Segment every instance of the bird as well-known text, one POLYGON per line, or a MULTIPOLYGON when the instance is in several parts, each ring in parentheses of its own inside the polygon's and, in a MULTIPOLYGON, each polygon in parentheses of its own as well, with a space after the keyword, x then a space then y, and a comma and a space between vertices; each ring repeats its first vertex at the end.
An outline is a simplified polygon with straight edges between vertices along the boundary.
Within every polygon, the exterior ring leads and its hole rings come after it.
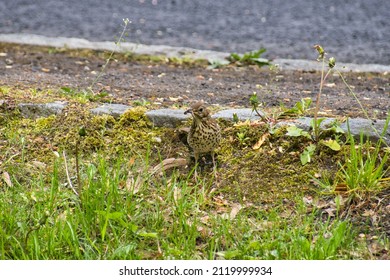
POLYGON ((187 141, 190 147, 193 149, 195 161, 195 169, 194 173, 195 177, 197 176, 196 169, 197 163, 198 165, 199 155, 207 153, 210 153, 212 158, 214 174, 216 178, 215 150, 218 147, 221 139, 221 130, 216 120, 211 118, 210 112, 207 108, 203 101, 199 101, 193 104, 192 104, 190 108, 183 113, 186 114, 191 113, 192 117, 192 122, 190 130, 187 137, 187 141))

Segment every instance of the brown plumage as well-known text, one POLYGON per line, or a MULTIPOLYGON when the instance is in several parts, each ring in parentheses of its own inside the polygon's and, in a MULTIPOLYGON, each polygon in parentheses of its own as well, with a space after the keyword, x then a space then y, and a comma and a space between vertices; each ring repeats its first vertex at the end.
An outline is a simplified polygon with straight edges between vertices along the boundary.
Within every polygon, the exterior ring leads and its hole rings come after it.
MULTIPOLYGON (((215 120, 211 118, 209 110, 206 107, 203 102, 197 102, 191 106, 191 108, 184 112, 186 114, 191 112, 193 119, 190 131, 189 131, 187 139, 188 143, 193 150, 196 164, 198 163, 199 155, 205 153, 211 153, 213 163, 214 173, 216 170, 214 154, 215 156, 215 150, 219 145, 220 140, 221 136, 220 128, 218 124, 215 120)), ((195 172, 196 175, 196 169, 195 172)))

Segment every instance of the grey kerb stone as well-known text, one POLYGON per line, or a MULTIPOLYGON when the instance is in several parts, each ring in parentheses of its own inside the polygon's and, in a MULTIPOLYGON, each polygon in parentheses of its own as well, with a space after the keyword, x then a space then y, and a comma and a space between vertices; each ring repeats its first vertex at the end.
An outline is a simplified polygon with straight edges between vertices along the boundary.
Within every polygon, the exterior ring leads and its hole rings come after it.
POLYGON ((155 126, 160 127, 175 127, 179 125, 184 121, 189 120, 187 119, 191 117, 190 116, 184 114, 185 110, 162 109, 161 109, 157 109, 159 110, 152 110, 147 112, 146 115, 153 123, 155 126))
MULTIPOLYGON (((349 131, 355 138, 359 138, 361 133, 371 140, 376 141, 383 135, 383 139, 390 145, 390 127, 384 133, 385 120, 371 120, 360 118, 354 118, 339 125, 345 132, 349 131)), ((178 126, 189 119, 191 115, 185 115, 182 109, 160 109, 147 111, 146 115, 153 123, 156 127, 169 127, 173 128, 178 126)), ((67 102, 56 101, 56 102, 42 104, 24 103, 19 104, 18 107, 23 117, 30 118, 46 117, 55 114, 60 114, 67 105, 67 102)), ((260 119, 255 112, 248 108, 242 109, 232 109, 222 110, 214 114, 212 118, 218 118, 233 121, 233 114, 236 114, 240 121, 251 120, 256 120, 260 119)), ((105 114, 111 115, 115 117, 119 117, 127 110, 132 107, 121 104, 105 104, 91 110, 91 113, 100 115, 105 114)), ((312 118, 306 117, 283 121, 276 124, 278 126, 285 126, 294 125, 307 131, 311 130, 311 124, 312 118)), ((334 118, 327 118, 322 122, 321 127, 325 128, 335 120, 334 118)))
POLYGON ((56 115, 61 113, 63 109, 67 106, 67 102, 57 101, 50 103, 41 103, 37 104, 33 103, 20 103, 18 106, 19 110, 21 114, 24 118, 30 118, 34 119, 40 117, 47 117, 51 115, 56 115))
POLYGON ((92 114, 101 115, 110 115, 116 118, 120 117, 124 112, 133 107, 122 104, 104 104, 96 108, 90 110, 90 111, 92 114))
POLYGON ((256 114, 256 113, 252 111, 253 110, 248 108, 244 108, 242 109, 230 109, 222 110, 218 112, 211 117, 216 118, 221 118, 227 120, 233 120, 233 114, 236 114, 239 120, 257 120, 261 118, 256 114))

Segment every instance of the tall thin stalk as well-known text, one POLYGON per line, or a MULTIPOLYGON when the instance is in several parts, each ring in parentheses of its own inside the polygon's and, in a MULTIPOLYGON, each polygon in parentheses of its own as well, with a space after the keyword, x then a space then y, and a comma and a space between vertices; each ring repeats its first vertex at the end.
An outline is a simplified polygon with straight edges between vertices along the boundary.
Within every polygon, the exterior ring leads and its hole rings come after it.
POLYGON ((313 125, 315 142, 319 140, 320 121, 319 123, 318 121, 318 113, 320 109, 320 100, 324 83, 331 71, 334 66, 334 64, 329 63, 329 67, 330 67, 326 74, 325 73, 325 56, 326 54, 324 50, 321 46, 315 44, 314 48, 316 48, 319 54, 319 56, 317 60, 322 61, 321 79, 319 92, 317 93, 316 100, 316 105, 314 115, 314 123, 313 125))
POLYGON ((129 19, 127 18, 125 19, 123 19, 124 24, 122 32, 118 39, 115 43, 116 47, 114 50, 112 50, 109 56, 106 60, 106 63, 103 65, 101 70, 94 80, 89 88, 91 92, 93 92, 93 88, 97 81, 100 79, 104 72, 107 66, 111 60, 114 54, 120 45, 120 43, 123 39, 124 35, 125 36, 128 24, 131 23, 129 19))

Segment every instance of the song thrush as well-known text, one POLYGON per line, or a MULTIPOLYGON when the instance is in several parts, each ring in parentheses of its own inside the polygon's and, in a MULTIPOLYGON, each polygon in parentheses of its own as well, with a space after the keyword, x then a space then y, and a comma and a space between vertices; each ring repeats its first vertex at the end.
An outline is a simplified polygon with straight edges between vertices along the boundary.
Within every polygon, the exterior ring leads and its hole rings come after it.
MULTIPOLYGON (((195 160, 195 164, 197 165, 199 159, 199 155, 206 153, 211 153, 213 164, 214 174, 216 174, 215 155, 215 150, 218 146, 220 141, 221 135, 220 128, 216 120, 212 119, 210 115, 210 111, 206 107, 203 102, 197 102, 191 106, 191 108, 184 112, 186 114, 191 112, 193 119, 190 131, 189 131, 187 139, 189 146, 193 149, 195 160)), ((196 175, 196 168, 195 170, 195 177, 196 175)))

